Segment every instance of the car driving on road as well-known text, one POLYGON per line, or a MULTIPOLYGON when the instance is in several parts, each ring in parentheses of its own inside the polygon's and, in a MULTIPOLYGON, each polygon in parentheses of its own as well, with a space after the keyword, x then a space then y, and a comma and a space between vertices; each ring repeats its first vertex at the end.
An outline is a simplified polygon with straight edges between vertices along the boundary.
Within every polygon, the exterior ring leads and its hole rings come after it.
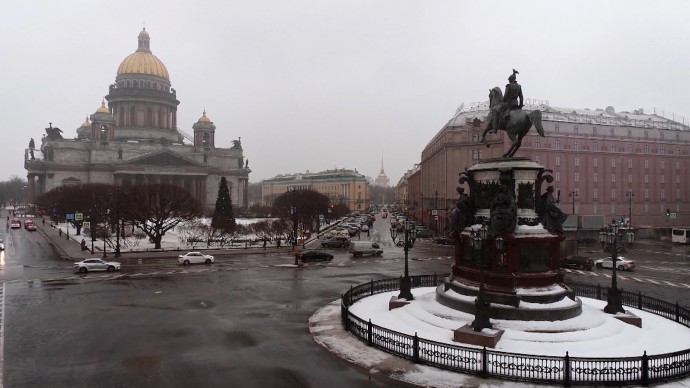
POLYGON ((185 254, 178 256, 178 261, 180 264, 187 265, 196 263, 200 263, 211 264, 215 262, 214 256, 201 253, 202 252, 189 252, 185 254))
POLYGON ((301 253, 301 259, 303 262, 316 261, 330 261, 334 259, 333 255, 328 253, 316 250, 311 250, 301 253))
POLYGON ((121 268, 121 263, 113 261, 106 261, 99 258, 91 258, 74 263, 74 272, 85 273, 91 271, 109 271, 107 272, 119 271, 121 268))
MULTIPOLYGON (((635 265, 634 261, 628 259, 622 256, 618 256, 616 260, 616 268, 619 270, 625 270, 630 271, 634 269, 635 265)), ((596 260, 594 265, 598 268, 613 268, 612 261, 612 257, 607 257, 605 258, 596 260)))
POLYGON ((593 260, 586 256, 575 255, 571 255, 561 259, 561 267, 573 268, 589 270, 593 268, 594 264, 593 260))

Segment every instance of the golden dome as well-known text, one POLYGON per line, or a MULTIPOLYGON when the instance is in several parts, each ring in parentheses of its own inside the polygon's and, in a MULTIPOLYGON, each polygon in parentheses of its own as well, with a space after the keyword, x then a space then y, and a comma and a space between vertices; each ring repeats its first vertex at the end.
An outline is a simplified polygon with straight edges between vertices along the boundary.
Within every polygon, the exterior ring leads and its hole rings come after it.
POLYGON ((118 76, 124 74, 147 74, 161 77, 169 81, 169 74, 163 62, 151 53, 149 46, 150 40, 148 32, 144 29, 138 34, 138 49, 123 60, 119 66, 117 73, 118 76))
POLYGON ((210 119, 206 116, 206 112, 205 109, 204 109, 202 117, 201 116, 198 120, 198 122, 210 122, 210 119))
POLYGON ((87 115, 85 121, 80 127, 83 128, 90 128, 91 126, 91 121, 90 123, 89 119, 87 115))
POLYGON ((110 113, 109 109, 105 106, 105 103, 103 99, 101 107, 97 109, 96 113, 110 113))

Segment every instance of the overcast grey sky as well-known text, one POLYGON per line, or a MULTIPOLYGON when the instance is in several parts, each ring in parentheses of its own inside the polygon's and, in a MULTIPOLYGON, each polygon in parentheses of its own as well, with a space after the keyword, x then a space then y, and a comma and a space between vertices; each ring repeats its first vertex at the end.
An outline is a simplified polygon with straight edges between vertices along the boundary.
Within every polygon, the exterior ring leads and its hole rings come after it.
POLYGON ((327 1, 252 0, 248 1, 24 0, 5 3, 0 19, 0 93, 2 142, 0 180, 24 176, 23 151, 32 136, 39 143, 49 122, 63 130, 66 138, 76 137, 76 128, 101 105, 121 61, 137 49, 137 37, 144 24, 151 37, 151 50, 166 65, 179 100, 178 127, 188 132, 204 110, 216 126, 216 146, 228 147, 240 136, 254 183, 280 174, 348 167, 373 178, 380 172, 381 156, 392 185, 420 159, 422 149, 461 104, 487 100, 489 87, 504 86, 513 67, 520 71, 518 78, 526 98, 549 100, 551 106, 594 109, 612 106, 618 111, 640 109, 689 118, 690 1, 415 1, 395 0, 327 1))

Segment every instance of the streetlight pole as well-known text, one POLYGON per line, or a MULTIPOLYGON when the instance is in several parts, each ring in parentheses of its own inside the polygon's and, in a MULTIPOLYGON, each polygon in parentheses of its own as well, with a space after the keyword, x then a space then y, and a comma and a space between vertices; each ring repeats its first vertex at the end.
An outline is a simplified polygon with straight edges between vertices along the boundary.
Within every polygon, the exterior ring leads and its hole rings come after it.
POLYGON ((434 194, 434 210, 436 213, 436 215, 434 215, 434 228, 435 234, 434 238, 438 236, 438 191, 436 190, 434 194))
POLYGON ((628 226, 629 230, 632 230, 632 199, 634 195, 633 191, 630 189, 629 189, 626 194, 626 197, 628 197, 629 203, 629 215, 628 226))
MULTIPOLYGON (((607 304, 604 309, 605 312, 610 314, 623 313, 625 312, 622 306, 622 296, 621 291, 617 286, 617 266, 616 262, 618 257, 619 251, 617 243, 618 237, 619 226, 614 218, 611 223, 607 228, 602 228, 599 235, 603 250, 611 250, 612 268, 612 283, 607 293, 607 304)), ((634 234, 629 231, 624 236, 629 247, 634 243, 634 234)))
POLYGON ((297 214, 296 197, 298 189, 295 187, 290 187, 288 191, 292 191, 293 195, 293 203, 291 209, 292 216, 293 220, 293 251, 295 259, 294 265, 299 265, 298 243, 297 238, 297 214))
MULTIPOLYGON (((408 255, 409 249, 416 238, 416 228, 413 227, 410 221, 406 219, 403 223, 404 233, 404 256, 405 260, 404 275, 400 280, 400 292, 397 299, 413 300, 414 298, 411 292, 411 287, 412 283, 409 276, 408 255)), ((390 231, 394 244, 397 237, 397 229, 393 226, 390 231)))
MULTIPOLYGON (((575 199, 580 196, 579 195, 578 191, 574 190, 573 190, 569 192, 569 196, 572 197, 572 215, 575 216, 575 199)), ((579 231, 579 221, 576 216, 576 236, 575 241, 576 251, 576 255, 579 254, 579 247, 578 243, 579 231)))

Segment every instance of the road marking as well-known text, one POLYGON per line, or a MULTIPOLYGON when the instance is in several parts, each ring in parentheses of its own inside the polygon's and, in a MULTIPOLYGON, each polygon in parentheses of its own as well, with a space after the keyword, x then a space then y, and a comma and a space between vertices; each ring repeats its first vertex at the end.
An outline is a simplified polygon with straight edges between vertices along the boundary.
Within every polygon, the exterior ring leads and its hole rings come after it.
POLYGON ((662 284, 654 280, 650 279, 646 279, 646 281, 647 281, 654 284, 662 284))
POLYGON ((663 283, 665 283, 669 285, 674 287, 678 287, 678 285, 677 284, 666 281, 663 281, 663 283))
POLYGON ((678 283, 681 285, 687 288, 690 288, 690 285, 683 283, 678 283))
POLYGON ((644 282, 644 280, 637 278, 631 276, 630 279, 631 279, 638 282, 644 282))

